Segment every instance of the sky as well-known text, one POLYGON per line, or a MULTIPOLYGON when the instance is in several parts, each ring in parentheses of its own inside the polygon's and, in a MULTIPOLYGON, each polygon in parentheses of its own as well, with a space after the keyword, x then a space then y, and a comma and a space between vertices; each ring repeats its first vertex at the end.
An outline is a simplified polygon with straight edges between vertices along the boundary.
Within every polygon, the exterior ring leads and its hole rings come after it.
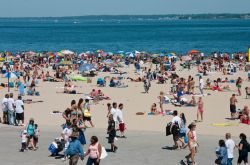
POLYGON ((73 16, 96 15, 146 15, 169 14, 188 14, 211 13, 250 13, 250 0, 0 0, 0 17, 52 17, 73 16))

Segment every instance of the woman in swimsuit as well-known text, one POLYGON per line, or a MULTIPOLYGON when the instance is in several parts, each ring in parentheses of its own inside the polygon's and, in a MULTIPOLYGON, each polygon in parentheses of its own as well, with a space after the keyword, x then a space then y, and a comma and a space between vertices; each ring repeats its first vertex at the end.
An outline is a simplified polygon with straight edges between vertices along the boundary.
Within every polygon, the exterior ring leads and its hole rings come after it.
POLYGON ((188 145, 190 152, 191 153, 184 158, 186 158, 188 163, 190 163, 189 159, 191 158, 192 164, 192 165, 196 165, 195 160, 195 156, 197 152, 198 143, 197 142, 197 138, 195 130, 196 129, 196 125, 195 123, 191 123, 188 127, 190 129, 188 133, 188 145))
POLYGON ((199 97, 198 105, 197 116, 197 122, 199 122, 199 115, 201 118, 201 123, 203 120, 203 116, 204 108, 203 110, 204 103, 203 105, 202 97, 199 97))

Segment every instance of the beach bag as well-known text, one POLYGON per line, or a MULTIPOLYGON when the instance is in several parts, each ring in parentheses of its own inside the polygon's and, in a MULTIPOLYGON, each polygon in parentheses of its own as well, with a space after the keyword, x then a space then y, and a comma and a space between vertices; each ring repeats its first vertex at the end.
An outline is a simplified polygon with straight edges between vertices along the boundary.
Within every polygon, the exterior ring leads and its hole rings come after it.
POLYGON ((166 127, 166 136, 168 136, 172 134, 171 132, 171 128, 172 122, 169 122, 166 127))
POLYGON ((86 109, 85 111, 84 109, 84 117, 91 117, 91 116, 90 112, 86 109))
POLYGON ((221 165, 219 164, 221 164, 221 160, 222 159, 218 158, 215 160, 215 164, 221 165))
POLYGON ((188 142, 188 136, 186 134, 184 137, 184 143, 187 144, 188 142))
POLYGON ((106 151, 105 147, 102 147, 102 151, 100 159, 103 159, 107 157, 108 155, 106 151))

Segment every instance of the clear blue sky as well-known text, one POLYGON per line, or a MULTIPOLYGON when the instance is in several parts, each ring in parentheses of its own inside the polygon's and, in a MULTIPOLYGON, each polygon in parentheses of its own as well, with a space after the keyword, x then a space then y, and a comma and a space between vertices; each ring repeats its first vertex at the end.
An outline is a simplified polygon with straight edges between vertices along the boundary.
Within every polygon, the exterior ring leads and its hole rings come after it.
POLYGON ((167 14, 186 14, 209 13, 250 13, 250 0, 0 0, 0 17, 36 17, 59 16, 72 16, 95 15, 134 15, 167 14))

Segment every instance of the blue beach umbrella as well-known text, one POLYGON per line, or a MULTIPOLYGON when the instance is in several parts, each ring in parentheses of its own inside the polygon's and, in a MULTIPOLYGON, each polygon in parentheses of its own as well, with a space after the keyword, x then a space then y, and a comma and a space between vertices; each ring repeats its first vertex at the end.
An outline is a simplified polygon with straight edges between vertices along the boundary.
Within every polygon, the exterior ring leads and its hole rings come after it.
POLYGON ((84 64, 82 65, 77 69, 81 72, 90 71, 91 70, 95 70, 95 67, 91 64, 84 64))
POLYGON ((112 61, 114 60, 108 59, 104 61, 104 63, 109 64, 115 63, 112 61))
POLYGON ((17 78, 17 75, 13 72, 8 72, 10 73, 5 73, 4 76, 5 78, 9 78, 9 79, 13 78, 17 78))

